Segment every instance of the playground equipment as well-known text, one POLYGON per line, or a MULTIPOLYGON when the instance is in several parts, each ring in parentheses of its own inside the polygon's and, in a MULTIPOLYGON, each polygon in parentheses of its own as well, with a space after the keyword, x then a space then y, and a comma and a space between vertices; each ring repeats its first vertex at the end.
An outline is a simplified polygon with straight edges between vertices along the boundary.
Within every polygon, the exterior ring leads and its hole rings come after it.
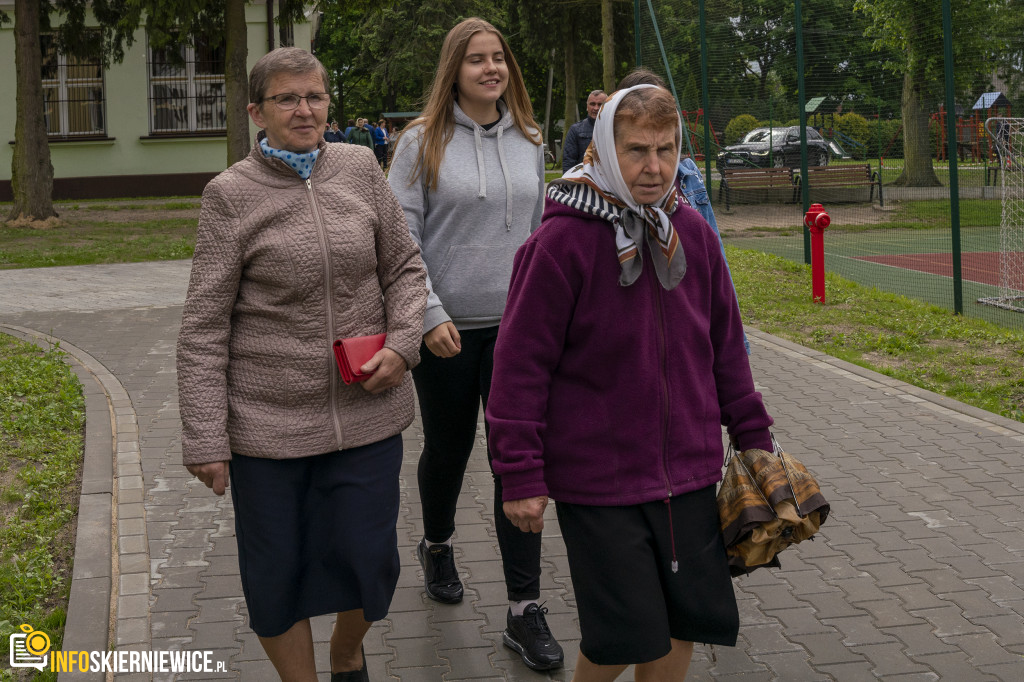
POLYGON ((1002 193, 1002 213, 1000 229, 999 296, 980 298, 977 302, 1019 312, 1024 312, 1024 118, 993 117, 986 121, 985 128, 994 144, 1000 174, 1002 193))
POLYGON ((683 121, 683 125, 690 141, 690 148, 695 149, 694 159, 702 162, 705 158, 705 153, 703 149, 704 140, 702 126, 706 122, 709 128, 710 138, 713 147, 717 147, 719 138, 718 134, 709 120, 704 119, 704 111, 701 107, 693 111, 683 110, 680 111, 683 121), (691 122, 690 118, 691 114, 694 118, 691 122))
MULTIPOLYGON (((972 107, 972 112, 966 117, 963 107, 957 106, 955 112, 958 156, 961 161, 984 162, 991 165, 996 159, 996 149, 991 137, 986 135, 985 120, 995 117, 1010 117, 1012 113, 1011 103, 1001 91, 982 94, 972 107)), ((931 116, 932 123, 937 125, 938 141, 936 152, 936 160, 944 160, 948 158, 947 125, 946 118, 948 113, 941 105, 939 111, 931 116)))

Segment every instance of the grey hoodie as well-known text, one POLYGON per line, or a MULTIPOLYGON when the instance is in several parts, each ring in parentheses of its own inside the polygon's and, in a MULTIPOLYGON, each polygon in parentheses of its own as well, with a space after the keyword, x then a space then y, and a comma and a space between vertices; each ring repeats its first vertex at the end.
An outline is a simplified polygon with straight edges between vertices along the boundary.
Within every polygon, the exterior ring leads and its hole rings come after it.
POLYGON ((389 172, 389 182, 403 209, 414 241, 419 245, 427 271, 428 302, 424 320, 424 333, 451 319, 459 330, 497 326, 503 314, 515 252, 540 223, 544 199, 543 147, 533 144, 514 126, 513 119, 504 102, 499 100, 500 122, 486 131, 455 105, 455 128, 440 165, 437 190, 427 191, 422 176, 410 185, 422 128, 413 128, 400 137, 389 172))

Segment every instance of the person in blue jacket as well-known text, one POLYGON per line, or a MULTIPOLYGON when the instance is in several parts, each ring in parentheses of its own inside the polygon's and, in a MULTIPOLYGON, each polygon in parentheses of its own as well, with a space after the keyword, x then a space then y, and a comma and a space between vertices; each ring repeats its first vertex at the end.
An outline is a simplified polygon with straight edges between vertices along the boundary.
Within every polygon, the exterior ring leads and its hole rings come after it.
MULTIPOLYGON (((718 237, 723 256, 725 258, 725 249, 703 177, 697 165, 690 157, 681 160, 678 165, 678 185, 679 189, 691 207, 698 211, 711 227, 718 237)), ((667 90, 667 85, 661 77, 648 69, 641 67, 636 67, 620 81, 618 88, 623 89, 643 84, 654 85, 667 90)), ((744 332, 744 344, 747 354, 750 355, 750 344, 744 332)), ((726 268, 731 278, 731 272, 726 259, 726 268)))

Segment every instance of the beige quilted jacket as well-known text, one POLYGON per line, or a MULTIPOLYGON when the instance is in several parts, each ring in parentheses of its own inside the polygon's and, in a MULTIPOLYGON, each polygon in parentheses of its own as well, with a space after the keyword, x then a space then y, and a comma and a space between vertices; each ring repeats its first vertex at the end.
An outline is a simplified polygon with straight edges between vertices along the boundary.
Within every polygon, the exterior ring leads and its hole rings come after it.
POLYGON ((323 143, 312 174, 306 182, 280 160, 264 158, 257 144, 249 156, 210 181, 203 194, 196 249, 177 348, 177 364, 184 464, 196 464, 230 459, 231 452, 274 459, 305 457, 372 443, 401 432, 412 422, 414 407, 410 374, 399 386, 374 396, 358 385, 344 386, 332 353, 334 339, 387 332, 387 345, 413 367, 418 363, 426 298, 425 270, 403 214, 372 152, 361 146, 323 143))

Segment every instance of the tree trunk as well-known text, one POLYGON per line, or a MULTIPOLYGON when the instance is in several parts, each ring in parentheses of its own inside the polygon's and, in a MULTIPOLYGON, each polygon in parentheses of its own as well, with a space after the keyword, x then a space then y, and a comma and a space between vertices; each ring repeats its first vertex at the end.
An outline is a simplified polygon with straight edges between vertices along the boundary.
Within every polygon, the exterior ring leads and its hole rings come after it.
POLYGON ((922 106, 920 84, 924 79, 915 77, 915 73, 909 70, 904 76, 902 99, 902 107, 904 142, 904 170, 893 184, 899 186, 921 187, 942 186, 933 169, 930 141, 929 123, 930 119, 928 111, 922 106))
POLYGON ((44 220, 56 216, 52 203, 53 173, 46 128, 42 87, 39 0, 19 0, 15 4, 16 122, 12 167, 12 187, 14 202, 8 219, 44 220))
POLYGON ((336 76, 337 98, 335 108, 335 117, 339 122, 339 126, 343 131, 346 127, 345 104, 345 81, 338 73, 336 76))
POLYGON ((614 91, 616 83, 615 72, 614 37, 614 24, 612 0, 601 0, 602 36, 603 80, 603 88, 606 93, 610 93, 614 91))
POLYGON ((247 58, 247 31, 245 15, 245 0, 227 0, 225 10, 225 31, 226 35, 225 62, 227 150, 227 160, 228 166, 247 157, 250 148, 249 131, 249 119, 246 107, 248 103, 248 89, 246 64, 247 58))
POLYGON ((564 10, 567 19, 563 24, 565 32, 565 36, 563 52, 564 56, 565 92, 564 123, 562 143, 562 150, 564 150, 566 136, 572 124, 578 121, 579 116, 577 107, 576 80, 574 49, 575 38, 574 33, 575 29, 572 11, 564 10))
POLYGON ((266 17, 267 39, 267 51, 269 52, 275 50, 274 19, 274 4, 273 0, 266 0, 266 17))

